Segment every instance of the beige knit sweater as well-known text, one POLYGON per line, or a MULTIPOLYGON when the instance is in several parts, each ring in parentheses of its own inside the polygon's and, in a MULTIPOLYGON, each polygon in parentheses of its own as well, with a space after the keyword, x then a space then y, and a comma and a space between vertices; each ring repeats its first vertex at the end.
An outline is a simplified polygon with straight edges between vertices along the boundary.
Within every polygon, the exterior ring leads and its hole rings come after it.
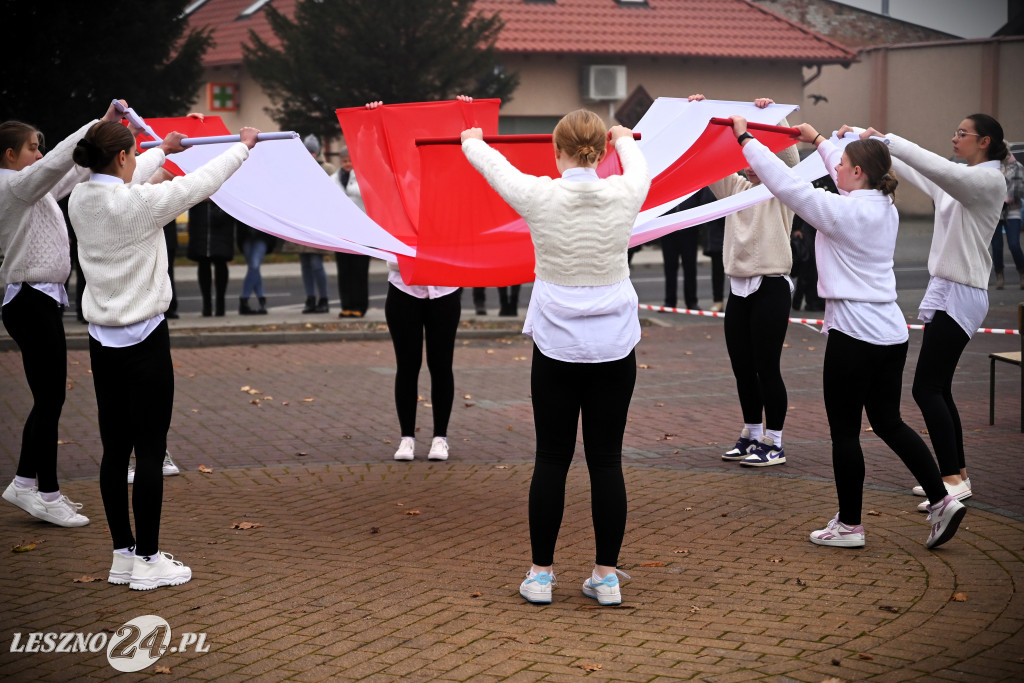
MULTIPOLYGON (((725 273, 732 277, 751 277, 769 275, 788 275, 792 269, 792 253, 790 243, 790 236, 794 212, 772 196, 769 200, 730 215, 726 217, 723 248, 723 264, 725 273)), ((738 174, 733 174, 709 186, 713 193, 720 199, 745 191, 755 186, 738 174)), ((790 147, 776 155, 792 168, 800 161, 795 147, 790 147)), ((788 126, 785 118, 779 125, 788 126)))
POLYGON ((589 182, 573 182, 524 174, 509 163, 502 154, 480 140, 470 139, 463 142, 463 151, 470 162, 507 203, 520 214, 529 226, 535 250, 535 273, 537 277, 552 284, 570 286, 598 286, 616 284, 629 276, 627 249, 634 221, 646 196, 650 183, 647 163, 631 136, 617 139, 616 150, 623 166, 623 174, 589 182))
MULTIPOLYGON (((167 255, 163 226, 195 204, 211 196, 248 156, 249 149, 239 141, 192 173, 165 183, 128 185, 95 181, 81 183, 71 194, 69 213, 79 241, 79 257, 87 282, 83 298, 83 315, 89 322, 109 326, 123 326, 146 320, 166 311, 171 298, 171 286, 167 271, 167 255)), ((153 150, 141 156, 140 161, 156 151, 162 164, 164 153, 153 150)))

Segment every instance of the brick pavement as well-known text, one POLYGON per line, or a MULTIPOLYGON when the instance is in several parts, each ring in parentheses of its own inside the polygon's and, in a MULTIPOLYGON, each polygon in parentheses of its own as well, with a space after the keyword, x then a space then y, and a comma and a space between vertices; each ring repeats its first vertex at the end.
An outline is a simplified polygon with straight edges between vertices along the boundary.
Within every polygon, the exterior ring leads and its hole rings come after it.
MULTIPOLYGON (((527 606, 515 592, 529 559, 526 505, 533 439, 529 393, 529 345, 519 336, 461 340, 455 357, 456 399, 448 464, 390 461, 398 437, 392 400, 393 356, 388 340, 175 349, 176 399, 169 446, 187 472, 166 482, 163 546, 192 566, 196 577, 187 585, 140 594, 102 583, 71 583, 76 576, 105 576, 110 552, 96 482, 100 451, 87 351, 69 352, 69 393, 61 425, 60 468, 64 489, 94 520, 88 528, 63 530, 36 522, 6 503, 0 509, 5 544, 44 540, 33 552, 2 554, 0 643, 11 644, 13 632, 115 629, 139 614, 159 614, 178 632, 206 631, 211 649, 208 654, 167 654, 159 661, 182 679, 560 680, 588 676, 604 680, 958 680, 1011 680, 1023 677, 1024 613, 1016 587, 1024 576, 1024 500, 1020 470, 1019 395, 1014 372, 1000 373, 995 426, 988 426, 988 352, 1014 347, 1016 338, 979 336, 967 347, 955 385, 975 489, 965 526, 953 541, 934 553, 923 548, 927 527, 909 491, 911 476, 876 437, 864 432, 869 487, 865 499, 868 548, 850 551, 812 546, 805 535, 835 514, 828 433, 819 391, 824 339, 806 328, 791 326, 782 362, 791 404, 786 431, 787 466, 748 472, 721 462, 717 455, 734 440, 739 416, 719 321, 695 319, 669 328, 655 315, 638 350, 641 367, 625 440, 630 517, 621 565, 635 577, 624 587, 625 607, 598 610, 578 592, 592 554, 585 469, 578 463, 571 472, 566 517, 555 561, 561 583, 552 607, 527 606), (265 525, 245 532, 230 527, 243 519, 265 525), (967 602, 950 602, 953 592, 967 593, 967 602)), ((0 675, 9 680, 108 679, 115 673, 102 654, 16 654, 0 645, 0 675)), ((0 352, 0 474, 5 483, 13 473, 26 406, 19 354, 0 352)), ((924 426, 908 391, 918 340, 912 335, 903 417, 918 430, 924 426)), ((424 380, 420 422, 429 434, 429 386, 424 380)), ((1010 307, 993 306, 994 319, 1010 318, 1010 307)))

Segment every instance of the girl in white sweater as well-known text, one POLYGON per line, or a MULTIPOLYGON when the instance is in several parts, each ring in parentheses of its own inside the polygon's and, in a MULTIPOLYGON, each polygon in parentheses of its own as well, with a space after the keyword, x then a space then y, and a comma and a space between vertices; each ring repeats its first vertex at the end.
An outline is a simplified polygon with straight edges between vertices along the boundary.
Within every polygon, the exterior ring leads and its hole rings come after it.
MULTIPOLYGON (((43 135, 33 127, 14 120, 0 124, 0 248, 5 256, 0 272, 3 324, 18 345, 34 404, 24 425, 17 475, 3 493, 3 498, 38 518, 67 528, 88 525, 89 519, 77 511, 82 507, 61 494, 57 478, 58 425, 65 396, 67 369, 65 335, 61 312, 69 303, 64 286, 71 269, 68 230, 57 202, 87 176, 73 165, 72 152, 75 144, 97 120, 93 120, 61 142, 45 158, 42 153, 43 135)), ((121 116, 111 103, 102 120, 119 121, 121 116)))
MULTIPOLYGON (((895 170, 932 198, 935 204, 934 232, 928 262, 930 281, 919 308, 919 318, 926 324, 915 374, 912 394, 922 412, 947 490, 961 500, 971 496, 971 485, 966 469, 961 421, 952 395, 953 377, 961 354, 989 311, 987 290, 991 261, 989 246, 1000 215, 1007 188, 1000 164, 1007 152, 1000 123, 986 114, 972 114, 960 122, 952 138, 953 154, 967 164, 952 162, 894 134, 888 134, 895 170)), ((882 135, 871 127, 860 136, 882 135)), ((921 487, 914 487, 914 494, 925 495, 921 487)), ((839 134, 854 129, 844 125, 839 134)), ((927 511, 924 502, 917 509, 927 511)))
POLYGON ((646 163, 628 128, 612 126, 610 137, 622 162, 623 174, 599 180, 595 168, 605 153, 608 135, 603 122, 595 113, 580 109, 564 116, 554 130, 554 153, 561 178, 536 177, 523 174, 483 141, 479 127, 462 132, 463 150, 468 160, 528 224, 535 249, 536 277, 523 332, 534 339, 531 385, 537 442, 536 461, 529 497, 529 517, 533 564, 519 591, 529 602, 550 603, 553 580, 553 555, 563 512, 566 476, 574 453, 578 422, 582 413, 584 449, 592 486, 592 511, 596 542, 596 559, 592 575, 583 583, 583 593, 604 605, 620 604, 621 596, 616 566, 625 528, 627 503, 621 463, 623 435, 636 376, 635 346, 640 338, 636 293, 629 279, 627 249, 633 223, 651 184, 646 163))
POLYGON ((862 488, 865 474, 864 459, 860 446, 861 416, 865 412, 875 433, 900 457, 929 495, 931 531, 925 545, 930 548, 943 544, 953 536, 966 511, 962 504, 946 492, 931 455, 921 437, 901 420, 900 411, 903 372, 908 348, 908 331, 897 301, 893 260, 899 218, 892 198, 897 184, 886 145, 877 140, 857 140, 841 151, 806 123, 799 126, 802 142, 813 142, 841 193, 837 196, 802 180, 746 131, 746 120, 733 116, 733 129, 750 165, 773 194, 819 231, 816 243, 819 294, 826 299, 824 333, 828 335, 823 372, 824 401, 833 443, 833 464, 840 511, 824 528, 809 534, 812 543, 843 547, 863 547, 866 538, 861 521, 862 488))
POLYGON ((168 329, 164 314, 172 296, 162 226, 212 194, 241 165, 256 142, 256 129, 242 128, 241 141, 191 174, 158 184, 142 184, 132 179, 136 166, 153 165, 153 169, 133 177, 147 179, 164 160, 166 152, 182 151, 179 133, 170 134, 163 149, 150 150, 135 160, 135 138, 120 124, 100 123, 89 129, 74 151, 75 162, 92 170, 90 180, 78 186, 70 197, 69 213, 79 241, 79 258, 87 279, 83 302, 85 318, 89 321, 90 353, 103 451, 100 474, 101 492, 114 549, 108 581, 141 591, 190 581, 191 569, 158 550, 163 487, 162 467, 173 402, 173 375, 168 329), (126 473, 133 448, 136 456, 132 503, 136 532, 133 536, 129 515, 126 473))

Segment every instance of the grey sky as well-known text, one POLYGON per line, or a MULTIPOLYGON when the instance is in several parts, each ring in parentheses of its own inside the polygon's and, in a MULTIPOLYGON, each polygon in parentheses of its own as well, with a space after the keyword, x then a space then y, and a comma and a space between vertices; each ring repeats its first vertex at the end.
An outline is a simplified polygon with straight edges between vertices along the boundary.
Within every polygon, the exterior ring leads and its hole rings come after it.
MULTIPOLYGON (((889 12, 892 17, 942 31, 965 38, 978 38, 990 36, 1007 22, 1007 0, 889 0, 889 12)), ((882 0, 835 0, 844 4, 875 12, 881 12, 882 0)))

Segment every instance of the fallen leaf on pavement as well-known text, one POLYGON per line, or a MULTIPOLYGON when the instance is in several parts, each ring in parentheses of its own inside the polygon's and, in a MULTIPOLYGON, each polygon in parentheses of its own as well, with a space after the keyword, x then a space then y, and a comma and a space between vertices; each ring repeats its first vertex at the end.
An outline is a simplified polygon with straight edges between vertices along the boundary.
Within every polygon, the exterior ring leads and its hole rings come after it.
POLYGON ((470 597, 475 598, 481 597, 483 593, 479 592, 475 592, 471 594, 470 597))
POLYGON ((417 510, 408 510, 404 512, 407 515, 419 515, 421 511, 417 510))
POLYGON ((862 660, 873 660, 873 656, 869 654, 865 653, 859 653, 858 652, 857 657, 862 660))
POLYGON ((495 469, 505 470, 510 469, 510 467, 506 465, 498 465, 494 467, 496 468, 495 469))
POLYGON ((676 554, 688 554, 690 551, 687 549, 678 549, 674 551, 672 551, 676 554))
POLYGON ((309 397, 301 399, 304 402, 314 402, 315 400, 315 398, 309 397))
POLYGON ((664 407, 665 404, 661 402, 657 402, 659 403, 655 403, 655 407, 664 407))
POLYGON ((784 559, 780 557, 769 557, 768 560, 771 563, 781 563, 784 559))
POLYGON ((599 664, 589 663, 579 663, 574 666, 588 672, 600 671, 603 667, 599 664))
POLYGON ((799 578, 796 579, 796 584, 799 586, 806 586, 806 583, 799 578))
POLYGON ((380 528, 378 527, 371 527, 370 533, 373 534, 379 534, 380 532, 380 528))
POLYGON ((648 369, 651 367, 647 364, 639 364, 638 367, 640 369, 648 369))
POLYGON ((169 667, 163 666, 158 665, 153 668, 154 673, 165 674, 171 674, 173 670, 169 667))
POLYGON ((247 385, 240 388, 240 391, 245 392, 247 392, 252 388, 248 385, 247 385))
POLYGON ((899 609, 895 607, 886 605, 879 606, 879 610, 885 611, 896 614, 899 614, 899 609))
POLYGON ((95 577, 84 575, 80 577, 73 579, 73 583, 89 583, 97 581, 102 581, 103 579, 95 577))
POLYGON ((201 464, 197 468, 199 472, 206 473, 212 473, 213 469, 205 465, 201 464))
POLYGON ((237 522, 232 525, 232 528, 235 529, 245 530, 263 527, 264 525, 260 523, 255 523, 245 521, 247 522, 237 522))
POLYGON ((692 614, 698 613, 700 611, 700 607, 696 605, 691 605, 691 608, 689 609, 689 613, 692 614))
POLYGON ((298 452, 296 452, 296 456, 303 457, 308 455, 308 452, 300 451, 298 452))
POLYGON ((968 599, 968 594, 961 592, 956 592, 951 596, 950 600, 957 602, 966 602, 968 599))
POLYGON ((26 544, 12 546, 12 551, 16 553, 28 552, 36 548, 38 542, 31 542, 26 544))
POLYGON ((684 511, 692 511, 693 508, 691 507, 686 507, 685 506, 684 511))
POLYGON ((637 566, 644 567, 664 567, 666 563, 658 561, 654 561, 652 562, 642 563, 637 566))
POLYGON ((875 510, 869 510, 866 515, 875 516, 879 516, 882 514, 881 513, 875 510))

